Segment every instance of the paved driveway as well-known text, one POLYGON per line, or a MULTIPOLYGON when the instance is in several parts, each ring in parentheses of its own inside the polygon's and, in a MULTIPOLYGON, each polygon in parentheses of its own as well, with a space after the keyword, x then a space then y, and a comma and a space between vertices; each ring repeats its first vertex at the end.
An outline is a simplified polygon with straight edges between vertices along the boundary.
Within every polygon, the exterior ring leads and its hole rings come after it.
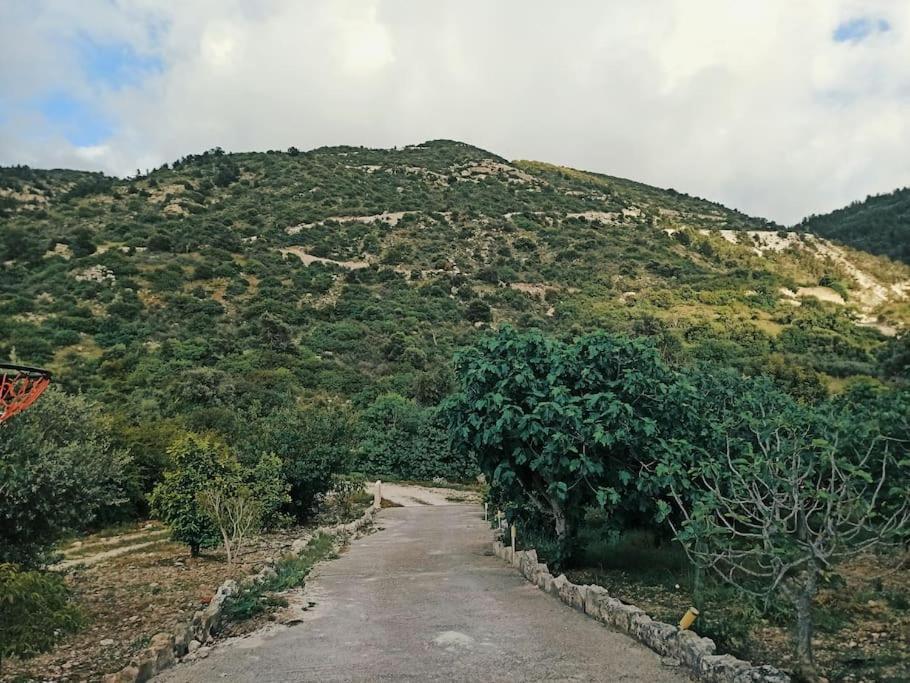
POLYGON ((302 624, 271 629, 214 649, 208 658, 176 667, 158 679, 166 681, 247 681, 260 683, 294 681, 630 681, 665 682, 690 680, 679 671, 661 666, 658 656, 626 636, 612 631, 543 593, 490 553, 491 534, 475 505, 385 508, 376 519, 381 531, 354 541, 339 559, 320 565, 307 582, 306 597, 316 602, 302 624))

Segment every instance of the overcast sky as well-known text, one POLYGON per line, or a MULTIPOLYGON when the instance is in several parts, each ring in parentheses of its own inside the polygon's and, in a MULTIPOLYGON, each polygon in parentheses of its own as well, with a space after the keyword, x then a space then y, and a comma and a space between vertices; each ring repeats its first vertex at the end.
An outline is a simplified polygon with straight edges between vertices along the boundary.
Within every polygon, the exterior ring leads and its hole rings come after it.
POLYGON ((703 196, 785 223, 910 183, 910 2, 906 0, 551 0, 182 0, 175 2, 144 0, 1 0, 0 5, 0 164, 97 169, 124 175, 218 145, 232 152, 341 144, 387 147, 438 138, 459 139, 511 158, 538 159, 626 177, 703 196))

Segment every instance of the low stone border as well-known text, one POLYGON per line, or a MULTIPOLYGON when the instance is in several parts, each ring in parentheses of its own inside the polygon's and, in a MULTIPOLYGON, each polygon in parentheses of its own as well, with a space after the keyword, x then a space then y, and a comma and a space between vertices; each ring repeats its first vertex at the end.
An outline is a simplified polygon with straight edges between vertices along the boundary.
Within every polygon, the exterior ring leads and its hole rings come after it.
MULTIPOLYGON (((179 659, 197 651, 212 640, 221 626, 223 605, 227 598, 238 593, 241 589, 276 577, 275 562, 271 561, 257 573, 246 577, 240 583, 230 578, 221 584, 209 604, 202 610, 196 611, 189 623, 177 628, 174 634, 163 632, 153 636, 148 646, 134 657, 127 666, 115 673, 107 674, 102 677, 102 683, 143 683, 176 663, 179 659)), ((360 518, 349 523, 317 527, 312 536, 322 533, 330 535, 352 535, 373 522, 374 516, 380 508, 380 498, 377 494, 373 503, 360 518)), ((310 537, 295 540, 291 547, 291 553, 297 555, 304 549, 309 541, 310 537)))
POLYGON ((673 625, 653 620, 642 610, 610 596, 605 588, 595 585, 575 585, 563 574, 553 578, 546 564, 538 562, 536 550, 517 551, 497 540, 493 544, 494 554, 512 565, 530 582, 536 584, 538 588, 558 598, 564 603, 617 630, 628 635, 663 656, 674 659, 697 675, 699 679, 713 683, 791 683, 788 675, 771 666, 756 666, 730 655, 717 655, 715 643, 711 639, 702 637, 690 630, 681 630, 673 625))

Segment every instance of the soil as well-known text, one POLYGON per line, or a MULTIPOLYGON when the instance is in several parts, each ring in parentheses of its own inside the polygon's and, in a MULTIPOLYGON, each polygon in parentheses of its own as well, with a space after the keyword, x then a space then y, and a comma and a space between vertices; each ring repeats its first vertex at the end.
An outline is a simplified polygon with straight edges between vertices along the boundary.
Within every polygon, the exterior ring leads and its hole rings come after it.
POLYGON ((217 587, 228 578, 240 578, 259 570, 266 558, 281 556, 295 539, 309 536, 313 527, 294 527, 254 539, 242 552, 238 562, 229 568, 221 548, 203 551, 200 557, 192 558, 187 547, 162 538, 160 526, 144 522, 115 536, 91 535, 64 549, 66 580, 87 617, 88 627, 64 639, 50 652, 25 661, 5 660, 0 681, 6 682, 27 680, 62 681, 98 680, 102 674, 119 670, 159 632, 172 631, 210 601, 217 587))
MULTIPOLYGON (((870 555, 855 560, 841 568, 837 577, 830 577, 827 587, 820 591, 816 599, 814 648, 820 671, 831 681, 852 682, 893 682, 910 680, 910 569, 905 562, 901 568, 895 570, 895 558, 882 558, 870 555)), ((675 625, 691 604, 691 596, 680 577, 667 574, 662 581, 654 573, 630 570, 587 569, 567 572, 574 583, 594 583, 604 586, 613 596, 643 609, 652 617, 675 625)), ((794 665, 790 627, 762 617, 756 612, 754 625, 744 644, 733 653, 756 664, 769 664, 791 672, 794 665)), ((707 604, 699 620, 710 618, 716 622, 742 622, 748 610, 740 599, 731 598, 707 604)), ((699 622, 692 629, 699 633, 699 622)))

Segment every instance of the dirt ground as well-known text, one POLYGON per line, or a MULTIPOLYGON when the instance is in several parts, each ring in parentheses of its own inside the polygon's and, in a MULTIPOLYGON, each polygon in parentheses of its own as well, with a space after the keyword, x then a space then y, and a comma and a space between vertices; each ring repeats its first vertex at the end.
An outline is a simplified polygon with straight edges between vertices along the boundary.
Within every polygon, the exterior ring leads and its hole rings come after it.
POLYGON ((67 573, 67 581, 88 618, 88 626, 80 632, 66 638, 52 651, 25 661, 5 660, 0 681, 74 681, 97 680, 101 675, 121 668, 159 632, 172 630, 210 600, 218 586, 227 578, 238 578, 257 571, 266 558, 279 556, 288 550, 295 539, 308 537, 314 527, 297 527, 261 536, 250 544, 234 566, 228 568, 221 548, 205 550, 199 558, 191 558, 187 547, 170 541, 160 524, 143 522, 114 536, 100 535, 88 536, 64 549, 65 561, 57 566, 67 573))
MULTIPOLYGON (((833 577, 817 596, 815 613, 816 627, 813 643, 820 671, 831 681, 858 683, 910 681, 910 567, 895 569, 895 558, 885 559, 867 556, 855 560, 841 569, 837 578, 833 577)), ((669 623, 676 623, 691 604, 691 595, 677 583, 681 577, 668 575, 662 580, 653 574, 617 569, 607 570, 590 569, 568 572, 575 583, 597 583, 625 602, 637 605, 653 617, 669 623)), ((794 664, 790 629, 764 618, 757 618, 754 627, 741 650, 734 654, 758 664, 769 664, 790 671, 794 664)), ((751 618, 743 604, 731 597, 728 601, 708 605, 703 616, 730 622, 751 618)), ((699 622, 692 629, 699 633, 699 622)))

